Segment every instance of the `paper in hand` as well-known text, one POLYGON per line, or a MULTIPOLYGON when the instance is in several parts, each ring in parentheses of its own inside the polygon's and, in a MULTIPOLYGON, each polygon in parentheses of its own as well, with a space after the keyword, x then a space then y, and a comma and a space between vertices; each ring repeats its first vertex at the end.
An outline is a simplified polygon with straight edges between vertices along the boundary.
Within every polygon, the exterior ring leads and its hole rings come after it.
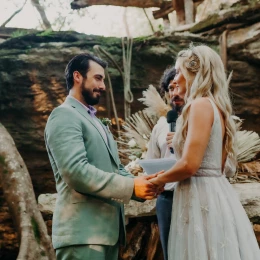
POLYGON ((169 169, 176 163, 176 159, 175 159, 171 157, 171 158, 150 159, 139 160, 139 164, 144 170, 147 174, 153 174, 162 170, 166 170, 165 171, 169 169))

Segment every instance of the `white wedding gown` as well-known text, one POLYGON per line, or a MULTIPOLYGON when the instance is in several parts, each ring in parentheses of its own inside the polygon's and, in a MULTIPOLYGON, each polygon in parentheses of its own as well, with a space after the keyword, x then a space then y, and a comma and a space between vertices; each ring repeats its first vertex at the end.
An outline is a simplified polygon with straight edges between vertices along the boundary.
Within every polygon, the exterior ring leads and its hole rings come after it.
MULTIPOLYGON (((216 105, 210 100, 212 104, 214 112, 214 122, 212 127, 210 139, 200 168, 194 176, 178 183, 175 190, 172 213, 171 227, 169 236, 168 249, 168 256, 169 260, 260 260, 260 252, 252 226, 242 206, 236 193, 226 178, 221 172, 222 150, 222 132, 220 118, 216 105)), ((177 160, 181 155, 181 150, 173 140, 177 160)))

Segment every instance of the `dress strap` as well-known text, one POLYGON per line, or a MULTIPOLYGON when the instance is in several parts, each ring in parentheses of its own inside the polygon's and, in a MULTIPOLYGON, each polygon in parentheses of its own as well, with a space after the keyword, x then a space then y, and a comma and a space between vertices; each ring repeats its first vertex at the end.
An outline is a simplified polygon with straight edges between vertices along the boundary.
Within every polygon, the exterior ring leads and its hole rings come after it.
POLYGON ((214 114, 214 124, 216 120, 218 117, 220 121, 220 118, 217 106, 214 101, 210 98, 207 99, 210 101, 210 102, 213 108, 214 114))

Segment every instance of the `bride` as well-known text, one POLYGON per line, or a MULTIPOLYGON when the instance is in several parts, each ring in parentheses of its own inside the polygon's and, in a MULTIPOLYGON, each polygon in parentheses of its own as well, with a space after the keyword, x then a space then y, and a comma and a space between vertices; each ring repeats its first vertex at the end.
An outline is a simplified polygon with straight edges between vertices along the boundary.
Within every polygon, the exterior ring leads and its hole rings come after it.
POLYGON ((178 54, 175 67, 177 73, 175 78, 180 96, 185 97, 186 104, 177 122, 177 129, 173 141, 173 145, 178 161, 173 167, 150 181, 158 186, 170 182, 178 182, 175 192, 172 213, 171 226, 168 245, 169 260, 260 260, 260 251, 255 236, 248 218, 235 192, 223 173, 227 156, 235 161, 236 157, 235 136, 235 125, 231 116, 232 108, 228 90, 228 85, 223 64, 218 54, 209 47, 201 45, 182 51, 178 54))

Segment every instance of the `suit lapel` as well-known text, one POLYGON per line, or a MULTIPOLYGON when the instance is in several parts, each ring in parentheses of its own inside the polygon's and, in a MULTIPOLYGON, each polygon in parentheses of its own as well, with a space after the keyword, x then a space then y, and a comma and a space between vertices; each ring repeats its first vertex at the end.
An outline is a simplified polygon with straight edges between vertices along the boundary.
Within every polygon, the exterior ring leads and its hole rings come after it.
POLYGON ((67 105, 69 105, 76 109, 79 113, 85 117, 96 129, 99 133, 107 148, 109 152, 116 164, 117 166, 118 164, 118 163, 115 157, 113 152, 111 150, 109 146, 109 143, 111 143, 111 139, 109 134, 107 133, 107 129, 105 129, 105 125, 104 127, 102 123, 101 124, 104 130, 106 135, 107 135, 108 143, 105 140, 102 134, 95 123, 92 118, 84 107, 78 101, 74 100, 74 98, 67 96, 67 97, 64 103, 67 105))
POLYGON ((117 151, 115 151, 114 146, 115 139, 114 141, 112 134, 107 126, 106 126, 98 119, 100 122, 100 123, 102 126, 106 134, 109 148, 110 148, 111 153, 116 154, 117 151))

